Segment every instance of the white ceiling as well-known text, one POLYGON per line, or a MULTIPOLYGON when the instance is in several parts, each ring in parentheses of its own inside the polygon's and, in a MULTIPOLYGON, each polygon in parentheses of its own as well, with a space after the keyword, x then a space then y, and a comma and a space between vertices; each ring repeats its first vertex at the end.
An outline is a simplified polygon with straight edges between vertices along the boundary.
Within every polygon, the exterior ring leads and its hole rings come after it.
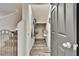
POLYGON ((41 20, 44 21, 48 19, 49 9, 49 4, 40 4, 36 5, 37 4, 33 5, 32 6, 32 11, 33 15, 37 20, 41 20))

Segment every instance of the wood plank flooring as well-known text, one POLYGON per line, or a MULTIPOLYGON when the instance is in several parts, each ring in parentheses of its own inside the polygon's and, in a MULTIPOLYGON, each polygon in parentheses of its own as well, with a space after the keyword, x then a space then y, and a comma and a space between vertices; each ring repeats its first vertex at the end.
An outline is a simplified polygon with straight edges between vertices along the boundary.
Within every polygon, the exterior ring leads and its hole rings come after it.
POLYGON ((45 39, 36 39, 34 45, 31 50, 30 55, 31 56, 50 56, 50 52, 47 46, 45 39))

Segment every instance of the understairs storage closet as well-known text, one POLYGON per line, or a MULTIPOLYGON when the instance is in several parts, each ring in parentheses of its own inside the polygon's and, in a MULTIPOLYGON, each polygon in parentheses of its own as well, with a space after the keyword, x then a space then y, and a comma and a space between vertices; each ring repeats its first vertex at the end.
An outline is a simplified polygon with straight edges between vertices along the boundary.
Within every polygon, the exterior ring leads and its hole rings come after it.
POLYGON ((34 28, 35 26, 34 30, 35 36, 35 41, 30 53, 30 56, 50 56, 50 53, 47 45, 46 38, 45 34, 47 34, 46 26, 46 22, 45 22, 39 21, 41 22, 36 22, 34 28))

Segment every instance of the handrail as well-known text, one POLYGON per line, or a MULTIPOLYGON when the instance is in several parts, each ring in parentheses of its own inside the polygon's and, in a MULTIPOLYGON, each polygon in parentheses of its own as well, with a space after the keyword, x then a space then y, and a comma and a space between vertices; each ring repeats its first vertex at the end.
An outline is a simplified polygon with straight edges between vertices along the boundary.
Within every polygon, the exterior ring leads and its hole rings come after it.
POLYGON ((11 56, 18 55, 16 54, 18 53, 13 51, 17 50, 17 46, 14 47, 15 43, 15 39, 14 41, 15 37, 15 33, 9 30, 5 29, 4 30, 0 30, 0 55, 3 56, 11 56), (8 36, 5 36, 6 35, 8 36), (6 49, 6 47, 7 47, 7 48, 6 49), (16 48, 15 49, 15 47, 16 47, 16 48), (7 51, 7 52, 6 53, 6 51, 7 51))

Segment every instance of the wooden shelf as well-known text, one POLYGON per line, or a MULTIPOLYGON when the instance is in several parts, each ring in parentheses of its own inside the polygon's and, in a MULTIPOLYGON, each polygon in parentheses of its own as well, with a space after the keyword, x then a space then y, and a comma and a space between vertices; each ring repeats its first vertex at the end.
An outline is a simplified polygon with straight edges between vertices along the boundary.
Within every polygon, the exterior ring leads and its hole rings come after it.
POLYGON ((46 24, 46 22, 36 22, 36 24, 46 24))
POLYGON ((46 39, 43 37, 36 37, 36 39, 46 39))

